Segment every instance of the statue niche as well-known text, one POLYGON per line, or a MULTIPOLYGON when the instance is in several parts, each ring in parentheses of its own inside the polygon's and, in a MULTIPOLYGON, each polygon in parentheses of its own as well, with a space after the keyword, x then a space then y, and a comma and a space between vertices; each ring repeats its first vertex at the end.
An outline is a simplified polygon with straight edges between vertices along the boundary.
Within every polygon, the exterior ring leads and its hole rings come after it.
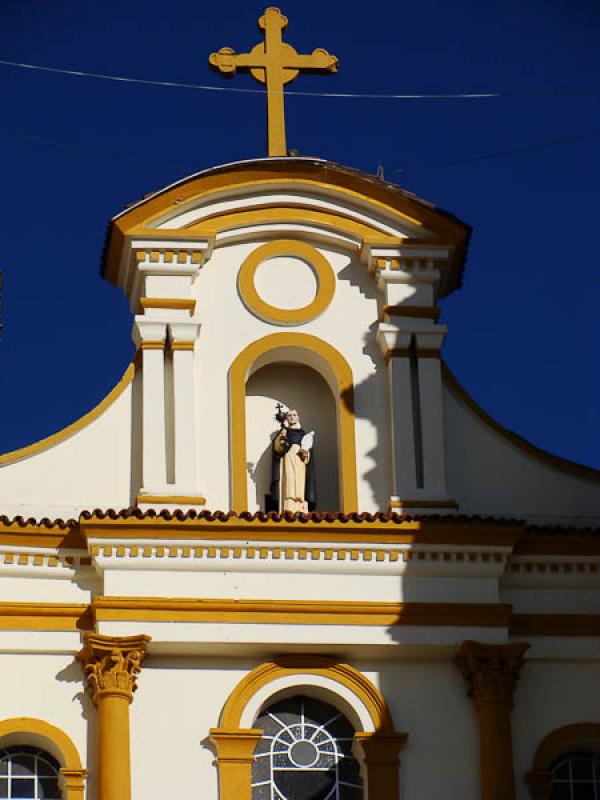
POLYGON ((246 385, 246 434, 248 505, 249 510, 276 511, 280 509, 295 511, 313 510, 322 511, 340 511, 337 419, 335 400, 327 383, 316 370, 301 364, 275 362, 260 368, 250 376, 246 385), (296 498, 295 503, 284 497, 292 481, 295 487, 288 497, 296 498), (284 407, 277 422, 274 417, 276 403, 284 407), (306 435, 314 430, 314 447, 306 435), (310 452, 301 453, 303 440, 306 448, 310 445, 310 452))

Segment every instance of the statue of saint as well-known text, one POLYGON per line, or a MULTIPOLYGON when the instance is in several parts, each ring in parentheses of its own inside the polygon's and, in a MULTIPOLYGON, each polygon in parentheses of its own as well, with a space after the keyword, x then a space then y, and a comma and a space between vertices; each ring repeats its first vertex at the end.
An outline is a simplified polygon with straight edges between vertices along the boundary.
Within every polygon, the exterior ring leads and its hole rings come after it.
POLYGON ((302 427, 297 409, 291 409, 286 412, 279 411, 276 417, 281 423, 281 429, 274 437, 272 445, 273 456, 272 465, 271 502, 279 511, 306 512, 314 510, 316 502, 315 492, 313 447, 314 432, 306 433, 302 427))

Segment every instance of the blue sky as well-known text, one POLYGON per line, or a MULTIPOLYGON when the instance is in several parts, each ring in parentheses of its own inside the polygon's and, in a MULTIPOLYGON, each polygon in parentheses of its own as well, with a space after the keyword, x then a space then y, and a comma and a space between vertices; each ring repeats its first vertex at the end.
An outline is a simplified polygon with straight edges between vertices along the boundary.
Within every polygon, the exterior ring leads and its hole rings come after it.
MULTIPOLYGON (((399 93, 502 92, 502 97, 477 100, 379 100, 290 97, 286 100, 288 147, 374 173, 381 161, 387 178, 455 214, 474 227, 463 288, 442 302, 442 319, 450 328, 443 356, 473 398, 500 422, 550 452, 600 468, 598 413, 600 407, 598 250, 600 162, 600 4, 592 0, 421 0, 420 4, 373 1, 367 4, 289 0, 281 7, 290 20, 286 39, 304 53, 322 45, 341 59, 336 76, 299 78, 290 88, 312 91, 399 93)), ((132 356, 131 319, 123 294, 99 277, 99 262, 108 219, 129 203, 188 174, 215 164, 266 155, 264 98, 257 94, 222 93, 117 83, 29 71, 0 65, 2 210, 0 264, 4 271, 3 337, 0 352, 2 428, 0 451, 12 450, 56 431, 93 407, 118 380, 132 356)), ((176 0, 168 4, 154 1, 2 0, 0 7, 0 59, 114 75, 245 88, 259 86, 246 75, 227 83, 208 68, 207 55, 225 44, 243 52, 260 40, 255 22, 265 6, 238 0, 216 5, 176 0)))

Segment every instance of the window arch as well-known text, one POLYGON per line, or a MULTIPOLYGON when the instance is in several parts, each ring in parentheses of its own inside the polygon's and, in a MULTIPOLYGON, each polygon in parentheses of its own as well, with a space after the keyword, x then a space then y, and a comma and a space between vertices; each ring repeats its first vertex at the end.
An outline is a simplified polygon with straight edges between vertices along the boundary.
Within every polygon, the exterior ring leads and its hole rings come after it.
POLYGON ((60 771, 60 766, 57 760, 47 752, 38 748, 27 745, 14 745, 9 747, 0 748, 0 797, 4 800, 13 800, 13 798, 31 798, 35 800, 44 800, 48 798, 63 798, 59 783, 60 771))
MULTIPOLYGON (((40 752, 49 764, 54 764, 60 776, 59 783, 62 793, 54 796, 68 800, 84 800, 84 783, 86 771, 82 766, 78 752, 73 742, 65 732, 43 720, 25 717, 0 720, 0 752, 14 755, 18 751, 24 754, 28 751, 40 752)), ((13 796, 34 798, 51 797, 54 795, 30 794, 15 795, 13 791, 13 796)), ((0 792, 0 798, 6 798, 11 796, 0 792)), ((45 788, 50 789, 49 782, 45 788)), ((52 776, 45 774, 44 778, 52 776)), ((7 777, 6 773, 1 777, 7 777)))
POLYGON ((526 774, 526 781, 533 800, 600 800, 600 724, 590 723, 581 723, 564 726, 553 731, 544 738, 536 750, 531 771, 526 774))
POLYGON ((363 789, 359 765, 352 753, 354 729, 349 720, 338 709, 323 701, 304 695, 295 695, 269 705, 257 718, 254 726, 264 731, 254 753, 255 760, 252 769, 252 800, 299 800, 309 797, 313 800, 362 800, 363 789))
MULTIPOLYGON (((220 727, 210 729, 211 740, 216 749, 220 797, 238 800, 257 800, 253 795, 253 773, 256 749, 263 736, 263 729, 257 726, 265 709, 269 710, 272 704, 291 697, 305 696, 332 706, 349 722, 355 751, 360 759, 366 797, 397 799, 399 795, 399 753, 407 738, 407 734, 396 732, 389 708, 379 690, 367 677, 351 666, 326 657, 304 655, 300 656, 283 656, 274 661, 263 663, 248 673, 231 692, 220 715, 220 727)), ((338 800, 334 793, 329 800, 338 800)), ((320 800, 321 795, 317 794, 314 800, 320 800)), ((342 800, 356 800, 347 796, 342 800)), ((303 757, 301 751, 296 763, 303 757)))

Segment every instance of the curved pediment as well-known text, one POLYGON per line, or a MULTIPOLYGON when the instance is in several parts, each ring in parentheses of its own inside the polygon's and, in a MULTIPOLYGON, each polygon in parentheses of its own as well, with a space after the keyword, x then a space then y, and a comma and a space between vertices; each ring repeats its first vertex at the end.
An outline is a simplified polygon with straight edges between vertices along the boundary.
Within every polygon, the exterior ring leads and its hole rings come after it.
POLYGON ((129 292, 138 247, 147 251, 195 252, 196 264, 209 258, 214 248, 226 243, 276 236, 312 238, 358 252, 370 268, 372 258, 419 257, 414 249, 403 252, 400 248, 429 247, 427 253, 445 261, 441 272, 440 295, 447 294, 459 285, 470 229, 464 223, 401 189, 374 177, 327 162, 305 159, 265 159, 228 165, 194 175, 136 203, 111 221, 103 269, 106 277, 129 292))

